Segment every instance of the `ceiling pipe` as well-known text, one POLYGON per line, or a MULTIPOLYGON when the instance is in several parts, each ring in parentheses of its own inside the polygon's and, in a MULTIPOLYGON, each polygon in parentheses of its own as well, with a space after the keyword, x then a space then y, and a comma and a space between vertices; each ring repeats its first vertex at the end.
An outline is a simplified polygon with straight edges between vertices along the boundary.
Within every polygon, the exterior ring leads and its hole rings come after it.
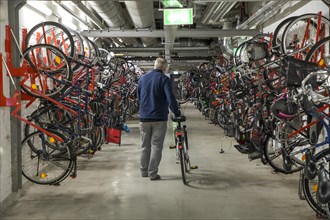
POLYGON ((93 26, 91 25, 87 22, 74 13, 74 12, 62 3, 58 1, 54 2, 61 7, 61 8, 67 12, 76 19, 82 23, 87 26, 91 29, 93 29, 93 26))
MULTIPOLYGON (((219 40, 222 45, 220 45, 220 47, 222 54, 223 55, 228 59, 230 59, 233 55, 233 49, 230 37, 224 37, 222 41, 222 43, 220 38, 219 40)), ((231 22, 228 21, 223 23, 223 30, 227 30, 232 28, 232 22, 231 22)))
POLYGON ((272 16, 277 13, 278 10, 287 3, 287 0, 283 0, 279 1, 274 1, 268 2, 265 6, 260 9, 246 20, 246 21, 236 27, 238 29, 246 29, 264 22, 272 16))
POLYGON ((80 0, 76 1, 78 0, 72 0, 74 1, 70 1, 73 2, 86 16, 90 17, 89 18, 98 28, 103 29, 107 28, 96 16, 96 15, 91 12, 80 0))
POLYGON ((204 24, 208 22, 210 18, 213 14, 214 12, 220 4, 222 4, 222 2, 220 3, 212 3, 208 4, 207 8, 205 10, 204 16, 202 17, 201 22, 202 23, 204 24))
POLYGON ((229 3, 227 2, 221 2, 218 8, 214 12, 209 21, 210 22, 212 23, 216 21, 216 18, 220 16, 220 12, 221 14, 224 8, 225 9, 229 3))
POLYGON ((167 25, 169 26, 165 26, 165 43, 164 41, 165 47, 165 57, 170 64, 171 62, 171 51, 173 51, 174 47, 175 39, 177 35, 178 27, 177 25, 167 25))
MULTIPOLYGON (((126 8, 133 22, 134 26, 138 29, 149 28, 150 30, 155 29, 155 21, 154 14, 152 13, 154 9, 153 6, 153 2, 148 0, 141 0, 137 1, 125 1, 126 8)), ((157 39, 155 38, 141 38, 141 40, 144 46, 148 47, 153 45, 157 43, 157 39)))
POLYGON ((218 16, 216 18, 215 16, 214 22, 218 22, 225 17, 225 14, 226 16, 228 12, 236 5, 237 1, 233 1, 235 2, 229 2, 221 9, 222 10, 218 12, 218 16))
MULTIPOLYGON (((117 2, 104 0, 102 1, 87 1, 92 8, 98 13, 107 24, 110 27, 119 27, 123 29, 132 29, 133 27, 132 23, 127 19, 128 15, 124 12, 119 2, 117 2)), ((127 45, 133 45, 137 46, 138 44, 137 40, 132 38, 121 38, 121 42, 122 41, 127 45)))

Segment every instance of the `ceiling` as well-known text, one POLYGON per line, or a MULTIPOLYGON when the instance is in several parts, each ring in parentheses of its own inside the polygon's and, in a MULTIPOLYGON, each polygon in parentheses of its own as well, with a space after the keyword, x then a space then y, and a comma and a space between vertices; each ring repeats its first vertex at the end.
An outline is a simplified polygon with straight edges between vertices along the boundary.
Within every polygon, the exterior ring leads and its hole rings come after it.
POLYGON ((209 0, 178 0, 183 8, 192 8, 193 12, 193 24, 187 25, 175 25, 165 26, 163 22, 163 11, 168 8, 164 1, 160 0, 140 0, 136 1, 130 0, 123 1, 111 0, 103 0, 87 1, 73 0, 71 1, 52 1, 53 5, 57 5, 77 18, 87 26, 89 30, 82 30, 81 34, 87 37, 93 37, 99 46, 111 51, 118 55, 126 57, 143 66, 147 69, 152 68, 152 62, 157 56, 162 55, 166 57, 170 64, 172 70, 185 70, 204 61, 209 60, 221 55, 230 58, 234 47, 248 37, 258 34, 262 28, 262 24, 274 15, 290 1, 284 0, 271 1, 265 0, 254 1, 250 0, 246 1, 223 0, 225 1, 209 0), (80 13, 84 14, 85 18, 80 17, 80 13))

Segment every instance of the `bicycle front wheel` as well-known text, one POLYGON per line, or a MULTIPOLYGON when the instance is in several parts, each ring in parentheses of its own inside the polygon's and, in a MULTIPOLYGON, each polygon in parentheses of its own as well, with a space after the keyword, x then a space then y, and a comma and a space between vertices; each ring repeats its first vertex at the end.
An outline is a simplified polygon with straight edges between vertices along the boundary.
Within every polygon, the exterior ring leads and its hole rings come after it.
POLYGON ((313 62, 317 64, 322 67, 326 67, 328 68, 330 64, 329 62, 330 46, 330 37, 326 37, 321 40, 310 49, 306 56, 305 61, 313 62))
MULTIPOLYGON (((62 143, 58 142, 51 137, 50 137, 38 131, 27 136, 22 142, 21 148, 22 156, 22 175, 33 183, 45 185, 58 183, 64 180, 66 176, 70 173, 73 167, 74 161, 70 148, 66 145, 62 143)), ((61 134, 57 133, 56 135, 65 139, 61 134)))
MULTIPOLYGON (((308 42, 315 42, 324 38, 324 36, 328 36, 329 32, 329 28, 330 22, 326 17, 322 16, 321 18, 321 26, 319 27, 317 26, 319 17, 318 18, 318 14, 305 14, 297 17, 288 24, 283 32, 281 44, 281 49, 282 53, 296 53, 301 48, 305 47, 308 42), (318 35, 318 40, 317 38, 318 35)), ((308 51, 307 49, 299 54, 299 58, 304 58, 308 51)))
POLYGON ((72 72, 71 67, 65 55, 62 51, 55 47, 51 45, 43 44, 38 44, 30 47, 24 52, 23 60, 20 62, 22 63, 26 61, 30 64, 34 71, 30 74, 29 79, 21 82, 22 89, 30 95, 38 98, 42 97, 42 95, 50 97, 56 97, 67 89, 72 78, 72 72))

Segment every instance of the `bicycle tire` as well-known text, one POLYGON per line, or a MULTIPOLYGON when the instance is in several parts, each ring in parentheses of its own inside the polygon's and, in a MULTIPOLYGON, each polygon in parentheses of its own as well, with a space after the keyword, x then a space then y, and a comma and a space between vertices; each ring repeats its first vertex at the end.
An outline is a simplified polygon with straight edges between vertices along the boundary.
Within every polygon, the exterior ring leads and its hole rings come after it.
MULTIPOLYGON (((30 83, 32 79, 36 82, 30 84, 23 84, 22 88, 25 92, 34 97, 41 98, 42 96, 38 93, 43 93, 43 95, 51 97, 56 97, 66 90, 69 86, 66 82, 71 82, 73 74, 68 60, 64 53, 56 47, 51 45, 45 44, 39 44, 31 46, 24 51, 23 57, 36 72, 30 76, 30 81, 25 81, 25 83, 30 83), (35 86, 35 92, 29 88, 35 86), (63 80, 63 83, 58 83, 60 78, 63 80), (30 60, 32 56, 33 60, 30 60), (50 78, 53 77, 54 79, 50 78)), ((22 59, 21 63, 25 62, 22 59)))
MULTIPOLYGON (((297 17, 288 24, 283 32, 281 46, 281 51, 283 54, 287 54, 288 52, 286 44, 287 43, 287 39, 288 35, 291 30, 292 27, 300 21, 305 21, 303 20, 311 19, 313 18, 317 20, 318 16, 317 14, 305 14, 297 17)), ((326 27, 329 27, 330 25, 330 21, 326 17, 322 16, 321 21, 326 24, 326 27)), ((314 22, 312 21, 312 23, 316 23, 314 22)), ((328 32, 329 34, 329 29, 328 32)), ((301 30, 301 27, 300 28, 301 30)))
MULTIPOLYGON (((327 47, 328 51, 326 52, 330 52, 330 36, 327 37, 322 39, 319 42, 312 46, 312 47, 309 52, 308 52, 306 56, 305 61, 314 62, 313 57, 314 59, 313 55, 314 56, 317 51, 318 53, 320 49, 321 51, 321 47, 324 47, 326 43, 329 43, 328 48, 327 47)), ((317 56, 316 59, 316 63, 320 64, 318 63, 321 61, 317 56)), ((326 61, 325 64, 327 64, 326 61)), ((321 54, 321 56, 320 59, 322 56, 321 54)))
POLYGON ((278 25, 277 26, 273 34, 272 43, 272 49, 275 49, 275 51, 274 51, 276 55, 280 55, 280 49, 281 45, 280 45, 282 37, 282 35, 281 30, 283 33, 283 31, 288 24, 289 23, 294 19, 297 17, 295 16, 287 18, 284 20, 278 25), (281 34, 279 37, 278 35, 281 33, 281 34))
POLYGON ((183 149, 179 150, 179 155, 180 163, 182 178, 184 186, 185 185, 187 185, 186 173, 185 160, 185 156, 183 150, 181 150, 183 149))
POLYGON ((100 53, 98 47, 94 42, 87 38, 87 40, 90 46, 91 50, 91 56, 92 60, 94 58, 100 57, 100 53))
MULTIPOLYGON (((37 130, 36 132, 32 133, 23 140, 21 145, 22 157, 22 173, 25 178, 34 183, 44 185, 51 185, 59 182, 64 180, 63 177, 67 176, 67 174, 71 172, 72 168, 73 159, 72 155, 71 150, 68 146, 62 143, 60 144, 61 146, 56 150, 51 147, 51 151, 43 152, 42 145, 47 146, 45 150, 49 150, 46 143, 45 145, 41 136, 46 135, 37 130), (38 149, 36 153, 27 143, 32 140, 35 148, 38 149), (37 164, 34 164, 35 162, 30 163, 37 156, 37 164), (38 139, 42 146, 36 147, 38 139), (60 171, 56 175, 55 170, 57 166, 60 171), (42 164, 40 164, 40 160, 42 160, 42 164), (30 166, 27 168, 29 162, 30 166), (39 157, 43 156, 43 158, 39 157), (40 166, 42 166, 40 170, 40 166), (34 166, 37 165, 37 167, 34 166), (41 171, 41 173, 38 172, 41 171)), ((59 132, 52 131, 55 135, 64 139, 65 139, 59 132)))
MULTIPOLYGON (((327 211, 324 208, 328 208, 329 209, 328 211, 330 211, 330 203, 328 203, 327 207, 325 205, 322 209, 322 205, 317 202, 316 196, 316 192, 312 193, 311 190, 310 185, 308 184, 312 183, 313 185, 312 190, 315 191, 315 190, 314 186, 318 183, 314 181, 318 178, 317 177, 313 180, 308 180, 308 179, 304 177, 304 173, 302 176, 303 180, 303 192, 307 202, 312 209, 316 212, 322 215, 322 216, 326 216, 327 215, 327 211)), ((329 148, 321 151, 314 156, 313 155, 313 159, 317 164, 317 161, 321 160, 321 159, 326 157, 327 158, 326 160, 329 164, 330 160, 330 150, 329 148)), ((328 165, 327 165, 328 167, 330 166, 328 165)))
MULTIPOLYGON (((278 140, 273 140, 268 134, 265 140, 264 153, 264 155, 266 160, 271 167, 278 172, 286 174, 290 173, 294 173, 299 171, 303 169, 303 164, 298 158, 294 157, 292 158, 293 164, 294 167, 289 171, 286 170, 283 165, 283 157, 280 149, 285 148, 288 152, 289 153, 293 152, 295 147, 294 143, 289 144, 289 146, 286 142, 285 146, 281 146, 277 149, 276 149, 272 146, 269 145, 269 141, 276 142, 278 140)), ((288 135, 284 131, 283 135, 288 135)), ((286 129, 284 128, 283 127, 283 131, 286 129)), ((287 138, 283 137, 281 137, 285 139, 287 138)))
MULTIPOLYGON (((45 129, 49 129, 50 127, 53 131, 56 128, 52 125, 54 122, 51 121, 55 121, 58 126, 59 124, 62 128, 66 127, 72 131, 74 131, 74 124, 73 115, 68 111, 58 106, 43 106, 39 108, 38 108, 28 116, 27 117, 29 121, 31 121, 41 127, 45 129), (60 118, 62 116, 57 113, 62 113, 64 117, 60 118), (34 120, 38 119, 39 123, 34 120)), ((33 127, 28 124, 27 123, 24 127, 24 134, 26 138, 29 134, 30 134, 36 131, 37 130, 31 130, 33 127)), ((64 131, 59 132, 66 137, 68 136, 64 134, 64 131)))
MULTIPOLYGON (((30 30, 27 34, 25 44, 27 49, 30 46, 37 44, 45 44, 49 43, 45 41, 46 36, 42 37, 38 40, 39 39, 34 39, 37 40, 34 44, 32 41, 34 36, 37 35, 38 30, 41 28, 40 32, 41 31, 44 32, 44 29, 46 33, 43 34, 45 34, 53 28, 57 28, 59 32, 63 31, 63 33, 67 36, 61 36, 61 40, 64 39, 68 39, 69 45, 65 45, 63 42, 60 46, 64 48, 62 48, 62 52, 67 53, 66 55, 72 57, 74 57, 75 53, 75 46, 73 38, 69 30, 63 25, 59 23, 51 21, 47 21, 39 23, 32 28, 30 30), (65 47, 69 48, 69 51, 66 51, 65 47), (49 29, 47 29, 47 26, 49 26, 49 29)), ((57 44, 57 42, 53 41, 51 41, 55 44, 57 44)))

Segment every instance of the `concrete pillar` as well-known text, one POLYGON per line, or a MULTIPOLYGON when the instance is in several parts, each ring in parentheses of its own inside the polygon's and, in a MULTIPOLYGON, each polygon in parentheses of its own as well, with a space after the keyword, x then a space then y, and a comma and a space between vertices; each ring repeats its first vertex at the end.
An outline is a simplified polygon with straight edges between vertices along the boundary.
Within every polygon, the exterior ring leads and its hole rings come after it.
MULTIPOLYGON (((11 117, 10 114, 11 109, 7 107, 0 107, 0 114, 1 121, 0 126, 0 185, 0 204, 1 210, 10 204, 16 197, 19 190, 22 186, 21 161, 20 149, 21 139, 21 122, 18 120, 11 117)), ((0 2, 0 51, 4 56, 5 25, 9 24, 12 28, 15 35, 18 39, 19 33, 19 10, 25 3, 25 1, 17 0, 4 0, 0 2)), ((8 98, 13 95, 14 90, 4 71, 3 76, 6 81, 3 84, 5 94, 8 98)), ((13 43, 13 62, 14 66, 19 66, 19 53, 17 47, 13 43)), ((17 84, 20 79, 16 79, 17 84)))
MULTIPOLYGON (((12 162, 11 160, 12 168, 12 188, 13 192, 18 192, 18 190, 22 188, 22 182, 21 159, 21 149, 20 151, 22 136, 22 125, 21 121, 15 118, 11 117, 11 136, 12 134, 11 141, 11 153, 12 162)), ((9 26, 10 25, 19 43, 19 38, 20 34, 19 33, 19 12, 20 8, 26 4, 26 0, 9 0, 8 3, 9 26)), ((14 41, 12 46, 13 50, 12 52, 13 62, 14 66, 19 66, 19 59, 20 55, 19 50, 16 45, 14 41)), ((11 85, 10 91, 12 96, 13 95, 15 88, 11 85)), ((18 79, 14 79, 16 84, 18 85, 20 80, 18 79)), ((14 111, 14 108, 10 109, 14 111)))

